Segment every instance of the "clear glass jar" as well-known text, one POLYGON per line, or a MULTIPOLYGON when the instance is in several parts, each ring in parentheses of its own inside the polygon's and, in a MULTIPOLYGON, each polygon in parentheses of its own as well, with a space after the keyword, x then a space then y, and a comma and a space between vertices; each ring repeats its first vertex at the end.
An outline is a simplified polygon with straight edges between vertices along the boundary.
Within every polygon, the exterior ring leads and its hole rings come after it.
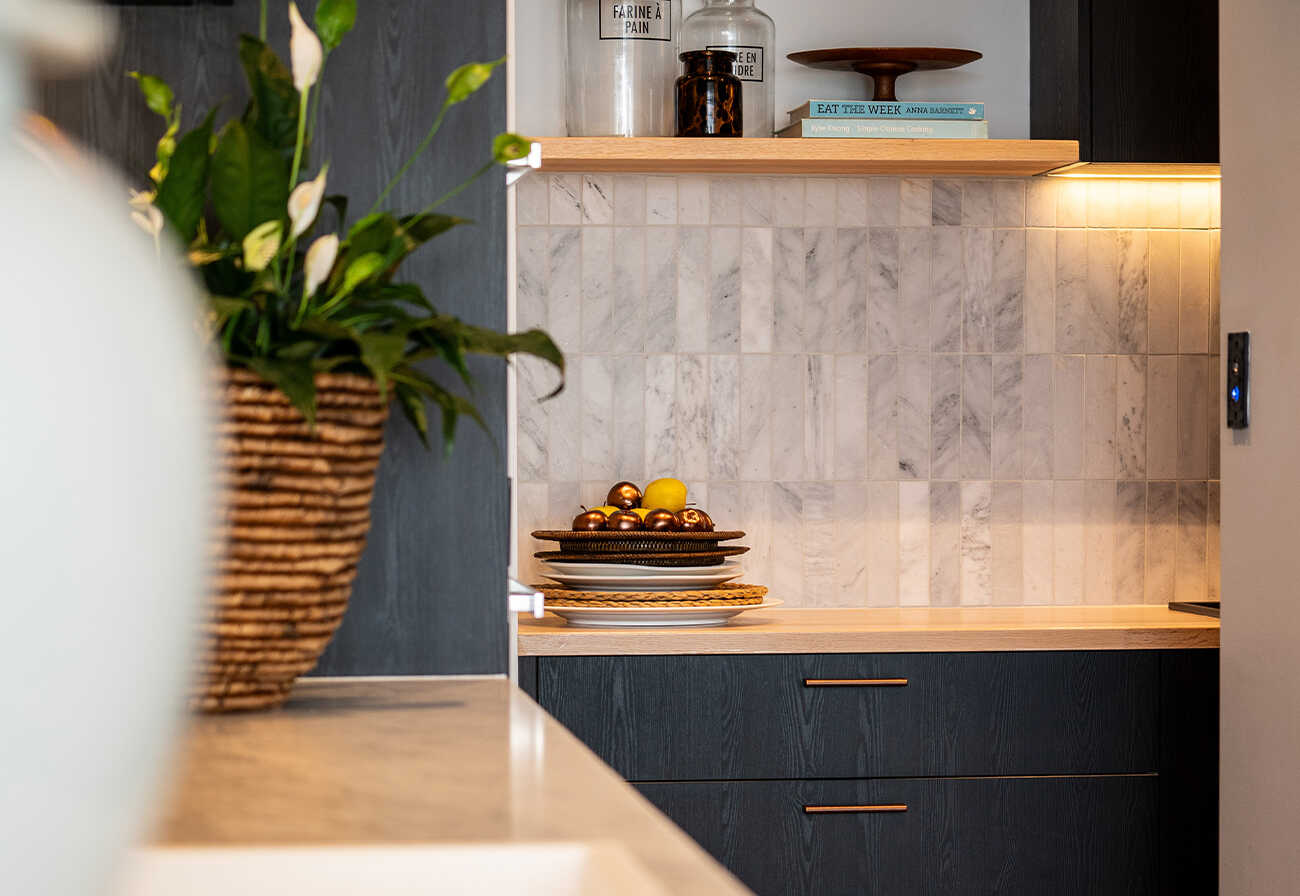
POLYGON ((675 129, 674 101, 680 19, 680 0, 641 0, 637 2, 616 2, 612 0, 567 0, 567 128, 570 136, 671 136, 675 129))
POLYGON ((772 137, 775 129, 775 101, 774 78, 775 56, 775 27, 772 19, 754 6, 754 0, 705 0, 704 7, 691 14, 683 23, 680 45, 683 52, 702 49, 718 49, 732 51, 738 55, 733 70, 743 83, 743 106, 744 134, 748 137, 772 137))

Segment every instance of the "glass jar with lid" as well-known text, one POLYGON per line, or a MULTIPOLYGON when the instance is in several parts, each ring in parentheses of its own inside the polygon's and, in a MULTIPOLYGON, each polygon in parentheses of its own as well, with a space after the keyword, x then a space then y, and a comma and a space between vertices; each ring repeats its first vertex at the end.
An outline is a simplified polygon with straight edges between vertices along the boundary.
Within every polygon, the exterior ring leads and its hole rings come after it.
POLYGON ((682 52, 706 49, 731 51, 737 55, 732 70, 743 83, 743 115, 745 137, 772 137, 775 129, 775 102, 774 79, 775 57, 775 27, 772 19, 755 6, 754 0, 704 0, 704 7, 689 15, 683 24, 680 45, 682 52))
POLYGON ((616 2, 612 0, 567 0, 567 124, 569 136, 669 136, 675 131, 674 101, 680 19, 680 0, 641 0, 637 2, 616 2))

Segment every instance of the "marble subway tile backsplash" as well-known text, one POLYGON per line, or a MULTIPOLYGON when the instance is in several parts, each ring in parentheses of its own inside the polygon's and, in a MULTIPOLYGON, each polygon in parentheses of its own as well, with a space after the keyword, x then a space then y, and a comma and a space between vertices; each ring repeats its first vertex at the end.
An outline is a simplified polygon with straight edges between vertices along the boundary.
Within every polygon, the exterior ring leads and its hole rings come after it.
POLYGON ((1219 237, 1218 184, 902 178, 564 175, 526 177, 518 186, 518 324, 546 326, 569 355, 569 386, 559 399, 537 403, 553 386, 552 374, 524 360, 518 364, 520 552, 525 575, 535 576, 530 529, 567 523, 581 504, 599 504, 611 481, 677 475, 717 520, 747 530, 746 574, 794 606, 870 606, 1151 603, 1218 596, 1219 237))

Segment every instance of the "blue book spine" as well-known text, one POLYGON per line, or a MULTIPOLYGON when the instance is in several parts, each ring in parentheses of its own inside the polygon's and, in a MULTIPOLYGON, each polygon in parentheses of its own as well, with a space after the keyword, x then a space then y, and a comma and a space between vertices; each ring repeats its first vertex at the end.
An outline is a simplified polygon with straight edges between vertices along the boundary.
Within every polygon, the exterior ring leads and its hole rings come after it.
POLYGON ((843 119, 804 119, 784 131, 782 135, 809 138, 918 138, 983 139, 988 137, 988 123, 983 121, 905 120, 884 121, 843 119))
POLYGON ((984 103, 913 102, 903 101, 894 102, 830 101, 810 100, 806 114, 792 116, 809 118, 912 119, 956 120, 983 120, 985 116, 984 103))

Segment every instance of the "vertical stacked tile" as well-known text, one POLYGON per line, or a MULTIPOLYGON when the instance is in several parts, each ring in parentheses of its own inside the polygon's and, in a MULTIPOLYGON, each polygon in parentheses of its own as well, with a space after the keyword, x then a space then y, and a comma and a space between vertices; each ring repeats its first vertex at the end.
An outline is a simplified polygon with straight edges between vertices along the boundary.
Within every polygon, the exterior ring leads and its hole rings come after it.
POLYGON ((1218 594, 1218 197, 1213 185, 868 177, 738 177, 565 175, 525 178, 518 191, 517 322, 549 329, 569 355, 569 384, 560 398, 538 403, 554 384, 540 367, 519 363, 518 445, 521 556, 533 552, 526 531, 565 520, 607 480, 677 475, 688 482, 697 498, 751 533, 748 567, 793 606, 856 606, 1159 602, 1218 594))

